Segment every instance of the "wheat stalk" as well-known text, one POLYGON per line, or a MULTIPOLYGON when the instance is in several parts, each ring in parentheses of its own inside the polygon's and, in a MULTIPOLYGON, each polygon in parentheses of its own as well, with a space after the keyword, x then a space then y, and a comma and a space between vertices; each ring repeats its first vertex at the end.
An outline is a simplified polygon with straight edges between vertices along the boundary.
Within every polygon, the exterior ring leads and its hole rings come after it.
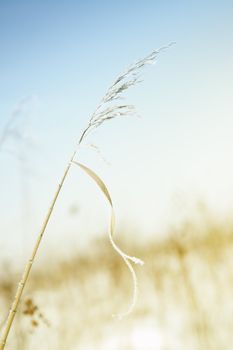
MULTIPOLYGON (((46 215, 30 257, 26 265, 17 289, 14 300, 11 307, 4 327, 1 335, 0 344, 0 350, 4 349, 21 297, 29 276, 33 264, 42 239, 60 193, 70 169, 72 165, 76 162, 75 159, 78 152, 79 148, 89 133, 100 126, 107 121, 115 118, 135 114, 134 106, 126 104, 114 103, 121 99, 124 92, 141 81, 139 78, 140 71, 148 64, 154 63, 158 55, 161 51, 166 49, 174 43, 170 43, 170 44, 157 50, 155 50, 149 55, 133 64, 120 75, 117 78, 109 88, 96 109, 90 118, 87 126, 82 133, 77 145, 66 166, 62 177, 50 205, 46 215)), ((133 300, 129 309, 124 315, 128 314, 132 309, 136 300, 137 284, 137 280, 135 272, 130 262, 131 260, 135 263, 143 263, 138 259, 127 255, 121 251, 114 241, 112 235, 114 231, 114 212, 112 207, 111 228, 109 238, 114 249, 121 255, 131 272, 134 284, 134 289, 133 300)), ((78 163, 98 184, 107 197, 111 206, 112 206, 112 202, 110 195, 104 190, 106 187, 97 175, 88 168, 78 163)))

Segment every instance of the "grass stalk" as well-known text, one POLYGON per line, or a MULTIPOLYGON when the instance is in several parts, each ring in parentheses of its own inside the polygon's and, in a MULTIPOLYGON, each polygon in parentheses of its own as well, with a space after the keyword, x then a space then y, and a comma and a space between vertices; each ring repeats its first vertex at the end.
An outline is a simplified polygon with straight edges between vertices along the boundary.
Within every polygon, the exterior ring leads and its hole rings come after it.
POLYGON ((43 223, 36 242, 33 248, 32 253, 25 267, 22 277, 20 281, 16 292, 15 297, 8 315, 6 323, 3 330, 0 342, 0 350, 3 350, 5 346, 8 335, 15 317, 21 297, 26 284, 33 264, 41 242, 48 224, 49 220, 51 216, 58 197, 66 178, 71 166, 71 162, 72 162, 77 152, 76 149, 66 167, 63 175, 55 193, 52 201, 43 223))
MULTIPOLYGON (((124 73, 119 76, 109 88, 91 117, 87 126, 82 133, 76 148, 68 162, 63 175, 56 191, 46 215, 42 226, 35 244, 33 248, 32 253, 27 263, 17 289, 16 293, 0 338, 0 350, 4 350, 8 336, 18 308, 21 298, 23 292, 27 282, 40 245, 56 203, 72 164, 73 164, 80 145, 90 132, 97 128, 106 121, 119 117, 134 114, 134 106, 125 104, 114 103, 122 98, 122 94, 132 86, 140 82, 138 73, 144 66, 155 62, 159 53, 173 44, 173 42, 167 46, 154 51, 144 58, 131 65, 124 73)), ((128 260, 130 259, 137 263, 139 260, 136 258, 127 256, 118 248, 112 239, 112 234, 110 240, 113 247, 123 258, 128 267, 131 272, 135 286, 137 285, 137 281, 135 272, 132 266, 128 260)), ((135 292, 132 307, 135 304, 136 293, 135 292)), ((95 180, 96 182, 96 177, 94 173, 95 180)), ((0 141, 3 142, 4 138, 0 141)), ((133 308, 131 307, 129 311, 133 308)))

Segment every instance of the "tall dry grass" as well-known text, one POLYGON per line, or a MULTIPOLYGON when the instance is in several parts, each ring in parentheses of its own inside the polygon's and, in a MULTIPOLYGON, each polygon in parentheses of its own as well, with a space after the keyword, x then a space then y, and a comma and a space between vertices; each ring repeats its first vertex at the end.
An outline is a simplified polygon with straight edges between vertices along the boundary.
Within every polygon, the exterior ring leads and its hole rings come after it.
MULTIPOLYGON (((106 195, 106 187, 96 174, 88 168, 80 164, 76 161, 80 147, 89 133, 96 129, 104 123, 114 118, 127 116, 135 113, 133 105, 119 103, 123 94, 131 87, 141 82, 139 75, 142 69, 147 65, 155 62, 159 53, 173 44, 173 42, 167 46, 154 51, 144 58, 139 60, 128 68, 120 75, 117 78, 109 88, 97 107, 93 114, 92 114, 86 127, 82 133, 74 150, 69 158, 63 174, 54 195, 48 210, 46 214, 36 241, 19 282, 18 287, 5 324, 3 327, 0 342, 0 350, 4 349, 13 322, 18 309, 21 298, 39 249, 40 245, 56 203, 70 170, 73 164, 77 164, 87 172, 97 183, 105 194, 106 195)), ((130 271, 134 282, 134 291, 132 304, 124 314, 127 315, 132 309, 136 300, 136 292, 137 280, 135 272, 131 262, 136 263, 141 263, 140 260, 126 254, 117 246, 113 239, 114 213, 112 213, 109 238, 112 246, 118 254, 120 254, 130 271)), ((0 140, 3 143, 11 125, 12 120, 10 120, 2 137, 0 140)), ((112 202, 109 196, 107 195, 110 204, 113 210, 112 202)))

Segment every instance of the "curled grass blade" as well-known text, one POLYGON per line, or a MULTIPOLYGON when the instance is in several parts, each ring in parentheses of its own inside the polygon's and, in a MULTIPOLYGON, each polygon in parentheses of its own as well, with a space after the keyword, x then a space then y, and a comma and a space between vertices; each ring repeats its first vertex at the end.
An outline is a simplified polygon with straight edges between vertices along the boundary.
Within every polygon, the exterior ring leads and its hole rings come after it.
POLYGON ((116 315, 119 319, 131 313, 136 303, 138 286, 136 273, 131 263, 132 262, 136 264, 143 265, 143 261, 135 257, 130 256, 123 252, 115 242, 113 238, 115 231, 115 214, 113 206, 113 202, 107 187, 101 178, 92 170, 86 166, 76 161, 72 161, 72 163, 80 167, 86 174, 92 178, 92 179, 97 185, 106 198, 111 208, 111 215, 109 229, 109 239, 112 246, 115 251, 121 256, 129 270, 131 274, 133 282, 133 289, 132 298, 129 306, 126 312, 116 315))

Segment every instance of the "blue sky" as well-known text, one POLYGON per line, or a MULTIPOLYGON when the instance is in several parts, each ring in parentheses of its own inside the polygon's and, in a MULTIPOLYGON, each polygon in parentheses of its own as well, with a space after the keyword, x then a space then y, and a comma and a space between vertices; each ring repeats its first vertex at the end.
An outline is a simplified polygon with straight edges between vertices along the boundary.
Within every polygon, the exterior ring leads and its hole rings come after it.
MULTIPOLYGON (((2 229, 20 242, 24 231, 37 231, 44 213, 69 154, 92 112, 109 85, 124 68, 135 60, 172 41, 176 41, 176 45, 160 55, 157 64, 145 70, 144 81, 127 94, 127 102, 135 104, 142 119, 113 121, 91 136, 89 141, 99 146, 103 154, 111 163, 110 167, 101 161, 98 155, 86 150, 79 156, 102 175, 110 187, 115 199, 120 222, 144 232, 162 231, 192 208, 196 200, 206 201, 210 207, 222 212, 232 209, 232 183, 233 169, 231 165, 232 142, 232 82, 233 74, 232 63, 233 3, 229 1, 84 1, 9 1, 0 1, 0 131, 4 127, 12 111, 23 98, 29 97, 29 111, 24 126, 32 141, 32 146, 25 147, 12 141, 5 146, 11 149, 19 148, 26 160, 26 169, 7 153, 1 152, 1 195, 2 229), (29 223, 25 224, 29 216, 29 223)), ((51 223, 51 231, 59 231, 61 238, 65 229, 74 232, 88 224, 87 231, 91 232, 98 226, 100 231, 105 227, 106 213, 95 212, 95 205, 105 206, 92 186, 75 169, 65 190, 63 202, 57 209, 61 219, 51 223), (77 219, 69 219, 68 208, 74 204, 80 207, 86 207, 77 219), (93 205, 83 199, 87 193, 93 205), (78 179, 82 185, 73 190, 78 179), (90 220, 88 212, 90 207, 93 214, 90 220)))

